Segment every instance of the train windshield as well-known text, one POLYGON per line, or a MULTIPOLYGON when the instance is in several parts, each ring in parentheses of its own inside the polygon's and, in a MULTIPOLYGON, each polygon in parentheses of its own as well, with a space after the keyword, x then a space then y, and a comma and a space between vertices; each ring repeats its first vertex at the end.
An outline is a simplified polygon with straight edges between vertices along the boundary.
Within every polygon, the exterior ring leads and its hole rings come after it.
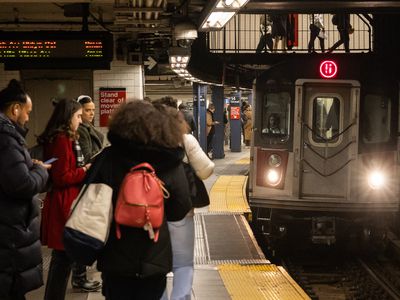
POLYGON ((340 122, 340 100, 335 97, 329 97, 323 96, 321 97, 316 97, 313 101, 313 107, 312 136, 314 141, 318 143, 326 143, 324 142, 334 143, 338 140, 339 136, 338 137, 340 122))
POLYGON ((362 135, 363 142, 367 144, 388 142, 390 138, 391 120, 391 102, 389 98, 381 95, 372 95, 370 94, 365 97, 363 113, 363 137, 362 135))
POLYGON ((267 93, 264 99, 263 104, 262 129, 262 134, 271 137, 277 137, 282 138, 288 136, 290 127, 290 102, 291 104, 290 94, 287 92, 270 92, 272 93, 267 93))

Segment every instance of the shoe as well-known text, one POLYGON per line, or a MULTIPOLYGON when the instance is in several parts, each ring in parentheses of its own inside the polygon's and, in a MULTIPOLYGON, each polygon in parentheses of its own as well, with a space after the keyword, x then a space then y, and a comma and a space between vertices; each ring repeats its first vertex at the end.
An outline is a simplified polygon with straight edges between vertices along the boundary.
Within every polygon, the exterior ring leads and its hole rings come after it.
POLYGON ((96 292, 100 290, 102 286, 102 284, 98 281, 91 280, 85 279, 81 279, 83 280, 73 280, 72 282, 72 286, 74 289, 78 289, 83 292, 96 292))

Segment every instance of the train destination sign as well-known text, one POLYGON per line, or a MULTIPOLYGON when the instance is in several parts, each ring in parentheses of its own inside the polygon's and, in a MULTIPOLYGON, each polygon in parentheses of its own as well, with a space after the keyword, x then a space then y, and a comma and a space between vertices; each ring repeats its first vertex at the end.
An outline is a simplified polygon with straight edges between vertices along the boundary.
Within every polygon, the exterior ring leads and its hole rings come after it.
POLYGON ((107 32, 50 31, 34 31, 30 32, 0 32, 0 61, 10 65, 15 64, 24 65, 32 67, 31 63, 37 63, 37 67, 44 63, 54 67, 52 64, 60 65, 64 64, 67 68, 73 65, 76 67, 82 64, 90 67, 89 63, 109 62, 112 60, 113 52, 113 39, 111 34, 107 32))
POLYGON ((88 58, 86 59, 95 58, 104 58, 106 53, 105 54, 104 44, 101 39, 76 39, 70 40, 50 39, 46 39, 4 40, 0 39, 0 59, 21 58, 88 58))

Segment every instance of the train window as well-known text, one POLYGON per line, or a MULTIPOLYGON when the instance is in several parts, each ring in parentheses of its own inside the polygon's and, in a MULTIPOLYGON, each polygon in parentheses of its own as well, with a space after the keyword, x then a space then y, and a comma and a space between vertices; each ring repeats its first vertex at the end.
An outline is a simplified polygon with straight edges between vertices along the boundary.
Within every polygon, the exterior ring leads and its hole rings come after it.
POLYGON ((272 92, 266 94, 263 104, 262 129, 262 134, 271 137, 278 137, 280 138, 288 136, 290 127, 290 103, 291 101, 289 92, 278 92, 274 93, 272 92))
POLYGON ((388 142, 390 138, 391 110, 391 103, 390 99, 384 96, 380 95, 366 95, 364 103, 363 116, 363 134, 362 138, 363 142, 367 144, 388 142))
POLYGON ((340 119, 340 101, 338 98, 330 96, 324 96, 320 97, 316 97, 313 101, 313 120, 312 137, 315 142, 320 143, 327 143, 325 142, 333 143, 337 142, 339 137, 338 135, 339 131, 340 119))

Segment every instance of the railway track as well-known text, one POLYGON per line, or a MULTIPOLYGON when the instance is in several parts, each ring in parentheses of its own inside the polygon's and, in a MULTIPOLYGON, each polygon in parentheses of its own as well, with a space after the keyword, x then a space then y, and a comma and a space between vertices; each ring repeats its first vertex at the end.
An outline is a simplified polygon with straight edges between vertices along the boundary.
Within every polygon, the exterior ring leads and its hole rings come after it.
POLYGON ((282 257, 282 264, 288 271, 293 278, 304 290, 312 299, 326 300, 375 299, 383 300, 390 299, 400 299, 400 261, 397 255, 393 255, 393 250, 389 253, 378 253, 376 252, 361 256, 348 253, 332 248, 330 249, 313 249, 310 251, 293 254, 282 257))

